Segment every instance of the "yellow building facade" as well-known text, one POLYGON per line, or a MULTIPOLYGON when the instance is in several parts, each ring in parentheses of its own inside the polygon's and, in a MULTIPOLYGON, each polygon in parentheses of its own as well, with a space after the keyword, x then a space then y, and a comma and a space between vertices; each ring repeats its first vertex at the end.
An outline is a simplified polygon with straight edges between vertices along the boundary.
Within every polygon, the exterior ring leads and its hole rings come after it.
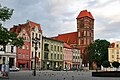
POLYGON ((116 61, 120 63, 120 41, 116 41, 116 42, 111 43, 108 49, 108 58, 109 62, 113 62, 116 61))

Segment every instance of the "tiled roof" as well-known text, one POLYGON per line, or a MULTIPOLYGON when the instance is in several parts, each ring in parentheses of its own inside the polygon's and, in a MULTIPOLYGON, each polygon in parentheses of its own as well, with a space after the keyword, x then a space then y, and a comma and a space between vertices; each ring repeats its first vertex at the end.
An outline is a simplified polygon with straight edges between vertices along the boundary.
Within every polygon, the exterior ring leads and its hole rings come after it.
POLYGON ((66 43, 64 43, 64 48, 66 48, 71 49, 72 47, 66 43))
POLYGON ((78 18, 76 19, 81 18, 86 16, 92 19, 94 19, 91 13, 86 10, 82 10, 84 11, 81 11, 77 17, 78 18))
POLYGON ((41 25, 31 21, 26 21, 28 22, 24 24, 15 25, 11 28, 10 29, 11 32, 14 32, 18 34, 23 28, 25 28, 29 36, 30 36, 30 32, 28 32, 32 30, 32 27, 33 29, 36 25, 41 33, 42 31, 40 26, 41 25))
POLYGON ((52 37, 54 39, 61 40, 70 45, 71 44, 76 44, 77 42, 77 32, 70 32, 72 33, 60 34, 58 36, 52 37))
POLYGON ((115 43, 111 43, 109 47, 110 48, 114 48, 115 47, 115 43))

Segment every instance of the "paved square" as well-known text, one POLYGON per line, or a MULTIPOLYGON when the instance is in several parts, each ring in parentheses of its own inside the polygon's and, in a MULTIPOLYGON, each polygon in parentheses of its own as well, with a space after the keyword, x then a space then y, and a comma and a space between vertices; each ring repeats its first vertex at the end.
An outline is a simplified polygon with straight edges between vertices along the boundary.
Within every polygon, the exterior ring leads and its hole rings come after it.
MULTIPOLYGON (((17 72, 10 72, 9 79, 4 79, 7 80, 120 80, 120 78, 119 77, 115 78, 111 77, 92 77, 91 74, 92 76, 92 71, 84 72, 80 71, 82 72, 78 71, 79 72, 75 71, 66 71, 68 72, 64 71, 37 71, 37 75, 35 76, 32 75, 32 71, 21 71, 17 72)), ((1 77, 0 79, 1 80, 1 77)))

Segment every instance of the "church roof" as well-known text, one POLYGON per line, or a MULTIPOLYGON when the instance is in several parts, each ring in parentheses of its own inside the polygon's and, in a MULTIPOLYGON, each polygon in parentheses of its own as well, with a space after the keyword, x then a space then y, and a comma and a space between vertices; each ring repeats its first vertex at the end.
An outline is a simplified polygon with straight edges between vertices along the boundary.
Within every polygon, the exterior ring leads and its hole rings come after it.
POLYGON ((89 13, 87 10, 82 10, 84 11, 81 11, 77 17, 77 19, 81 18, 86 16, 92 19, 94 19, 90 11, 89 13))
POLYGON ((57 36, 51 38, 64 41, 64 43, 66 43, 70 45, 71 44, 77 44, 77 32, 72 32, 70 33, 60 34, 57 36))

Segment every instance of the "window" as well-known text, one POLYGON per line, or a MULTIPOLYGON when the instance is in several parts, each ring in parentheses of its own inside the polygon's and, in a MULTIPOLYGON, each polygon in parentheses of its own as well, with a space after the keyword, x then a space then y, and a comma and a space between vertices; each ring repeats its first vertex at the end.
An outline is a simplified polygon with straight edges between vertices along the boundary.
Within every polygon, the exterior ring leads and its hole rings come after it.
POLYGON ((84 28, 84 21, 82 20, 80 20, 80 28, 84 28))
POLYGON ((26 57, 28 60, 28 53, 26 53, 26 57))
POLYGON ((51 60, 53 57, 53 53, 51 53, 51 60))
POLYGON ((18 57, 20 60, 21 56, 21 55, 22 54, 18 53, 18 57))
POLYGON ((40 53, 39 51, 38 57, 40 58, 40 53))
POLYGON ((44 46, 44 51, 49 51, 49 47, 48 49, 49 45, 50 44, 45 43, 44 46))
POLYGON ((81 39, 81 44, 84 44, 84 39, 81 39))
POLYGON ((26 45, 26 49, 28 50, 28 45, 26 45))
POLYGON ((22 49, 25 49, 25 46, 23 44, 22 49))
POLYGON ((119 59, 119 55, 117 55, 117 59, 119 59))
POLYGON ((62 59, 62 53, 60 56, 60 59, 62 59))
POLYGON ((75 56, 73 56, 73 59, 75 59, 75 56))
POLYGON ((48 53, 46 52, 44 52, 44 59, 48 59, 48 53))
POLYGON ((32 59, 33 57, 33 50, 32 52, 32 59))
POLYGON ((34 33, 32 33, 32 38, 34 38, 34 33))
POLYGON ((119 50, 118 49, 116 53, 119 54, 119 50))
POLYGON ((11 46, 11 53, 13 53, 14 47, 15 46, 11 46))
POLYGON ((56 51, 56 46, 54 46, 54 50, 56 51))
POLYGON ((54 54, 54 59, 56 59, 56 54, 54 54))
POLYGON ((116 47, 118 48, 119 46, 117 43, 116 47))
POLYGON ((114 55, 112 55, 112 58, 114 58, 114 55))
POLYGON ((3 63, 5 63, 6 59, 7 58, 3 57, 3 63))
POLYGON ((57 59, 59 59, 59 55, 58 53, 57 59))
POLYGON ((39 40, 41 38, 41 34, 39 34, 39 40))
POLYGON ((25 58, 25 56, 26 55, 22 54, 22 58, 25 58))
POLYGON ((37 32, 36 34, 36 38, 39 38, 37 36, 37 32))
POLYGON ((3 51, 6 52, 6 46, 3 46, 3 51))
POLYGON ((83 37, 84 36, 84 32, 82 30, 81 32, 81 37, 83 37))
POLYGON ((58 53, 59 51, 59 45, 58 47, 58 53))
POLYGON ((39 49, 40 47, 40 41, 39 43, 39 49))
POLYGON ((62 51, 62 46, 60 49, 61 53, 62 51))
POLYGON ((51 51, 53 51, 53 45, 51 45, 51 51))

